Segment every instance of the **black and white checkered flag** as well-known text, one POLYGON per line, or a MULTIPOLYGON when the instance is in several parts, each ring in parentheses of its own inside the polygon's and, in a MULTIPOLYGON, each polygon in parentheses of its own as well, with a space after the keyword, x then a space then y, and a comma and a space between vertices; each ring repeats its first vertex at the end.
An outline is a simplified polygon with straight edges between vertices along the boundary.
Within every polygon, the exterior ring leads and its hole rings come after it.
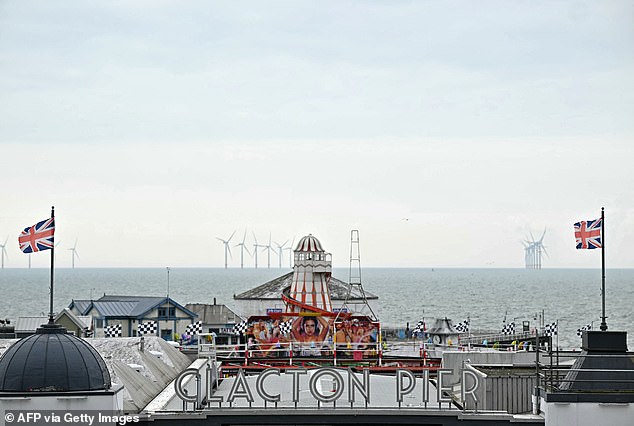
POLYGON ((469 323, 470 323, 469 319, 468 319, 463 322, 458 323, 455 327, 457 331, 462 332, 460 333, 465 333, 469 331, 469 323))
POLYGON ((121 337, 122 335, 122 325, 120 324, 116 324, 114 325, 108 326, 104 329, 104 333, 105 337, 109 338, 110 337, 121 337))
POLYGON ((282 335, 288 335, 291 331, 292 330, 293 318, 290 319, 281 323, 280 326, 280 331, 282 335))
POLYGON ((423 320, 420 320, 417 324, 412 330, 412 334, 415 335, 423 334, 425 330, 425 324, 423 320))
POLYGON ((515 325, 514 321, 503 325, 502 330, 502 334, 509 335, 515 334, 515 325))
POLYGON ((141 335, 156 335, 158 327, 156 322, 154 321, 147 321, 149 322, 139 323, 138 326, 138 334, 141 335))
POLYGON ((546 324, 544 328, 544 335, 547 336, 556 336, 558 333, 558 326, 557 322, 555 322, 550 324, 546 324))
POLYGON ((246 321, 243 321, 239 323, 234 325, 233 332, 235 335, 239 335, 244 334, 248 327, 248 325, 246 321))
POLYGON ((192 335, 196 335, 202 333, 203 328, 202 323, 202 321, 197 321, 197 322, 190 324, 186 327, 186 333, 192 335))
POLYGON ((592 329, 592 326, 589 324, 577 329, 577 336, 582 337, 583 331, 587 331, 592 329))

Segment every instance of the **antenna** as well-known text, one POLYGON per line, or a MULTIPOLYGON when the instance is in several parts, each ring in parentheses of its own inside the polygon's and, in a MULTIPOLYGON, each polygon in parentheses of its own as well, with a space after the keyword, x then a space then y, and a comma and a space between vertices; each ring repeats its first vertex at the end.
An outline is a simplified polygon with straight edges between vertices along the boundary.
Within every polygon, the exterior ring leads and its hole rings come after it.
POLYGON ((78 260, 80 258, 76 250, 77 242, 77 237, 72 248, 67 249, 71 251, 72 251, 72 267, 74 270, 75 266, 75 258, 76 256, 78 260))
POLYGON ((166 312, 168 320, 170 317, 170 305, 169 301, 170 279, 170 267, 166 267, 167 275, 167 294, 166 298, 167 306, 167 312, 166 312))
POLYGON ((8 235, 5 240, 4 244, 0 245, 1 249, 1 256, 2 260, 1 265, 2 269, 4 269, 4 263, 5 255, 6 255, 8 259, 8 255, 5 248, 8 240, 8 235))
POLYGON ((361 313, 366 309, 369 311, 368 316, 374 321, 378 321, 378 317, 374 312, 368 302, 361 280, 361 271, 359 245, 359 230, 351 230, 351 237, 350 261, 349 282, 348 291, 341 310, 339 311, 335 320, 336 322, 341 312, 347 308, 348 312, 353 313, 353 309, 349 306, 352 304, 361 306, 355 307, 354 312, 361 313), (360 296, 355 295, 355 299, 362 299, 359 301, 351 302, 351 294, 354 287, 360 296))
POLYGON ((232 257, 230 248, 229 243, 233 237, 236 231, 234 230, 230 237, 226 240, 220 239, 222 238, 216 237, 216 238, 224 244, 225 254, 225 259, 224 266, 226 270, 228 266, 227 259, 227 254, 232 257))
POLYGON ((241 246, 240 247, 240 266, 242 270, 244 266, 243 259, 243 255, 245 249, 250 256, 251 254, 248 249, 245 245, 246 233, 247 232, 245 228, 245 230, 242 242, 235 245, 235 247, 241 246))

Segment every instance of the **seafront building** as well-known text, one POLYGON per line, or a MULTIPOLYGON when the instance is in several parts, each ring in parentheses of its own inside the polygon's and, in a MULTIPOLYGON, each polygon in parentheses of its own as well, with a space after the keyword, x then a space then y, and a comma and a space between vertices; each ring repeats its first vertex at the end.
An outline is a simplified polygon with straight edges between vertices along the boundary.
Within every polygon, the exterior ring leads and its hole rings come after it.
POLYGON ((94 337, 105 337, 108 330, 114 330, 118 337, 134 337, 138 335, 138 325, 148 322, 155 322, 160 336, 166 340, 173 340, 176 334, 180 335, 186 332, 187 326, 196 320, 197 315, 172 299, 164 296, 155 297, 149 296, 129 296, 105 295, 95 300, 72 300, 68 308, 76 315, 89 316, 93 318, 94 337))
POLYGON ((213 304, 191 303, 185 305, 185 308, 197 315, 197 320, 201 323, 200 327, 203 333, 207 333, 212 334, 217 344, 222 345, 230 345, 239 343, 239 336, 234 333, 234 327, 239 323, 246 320, 224 304, 217 304, 214 297, 213 304))

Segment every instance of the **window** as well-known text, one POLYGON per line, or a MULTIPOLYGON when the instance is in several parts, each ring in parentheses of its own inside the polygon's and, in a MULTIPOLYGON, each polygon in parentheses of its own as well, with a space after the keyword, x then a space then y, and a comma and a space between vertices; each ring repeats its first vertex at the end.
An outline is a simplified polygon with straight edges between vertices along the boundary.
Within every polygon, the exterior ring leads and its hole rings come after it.
POLYGON ((175 307, 168 307, 170 308, 165 307, 162 307, 158 308, 158 317, 160 318, 164 318, 168 317, 169 318, 174 317, 176 316, 176 312, 175 307))
POLYGON ((103 319, 96 319, 95 322, 95 327, 98 328, 103 328, 103 319))

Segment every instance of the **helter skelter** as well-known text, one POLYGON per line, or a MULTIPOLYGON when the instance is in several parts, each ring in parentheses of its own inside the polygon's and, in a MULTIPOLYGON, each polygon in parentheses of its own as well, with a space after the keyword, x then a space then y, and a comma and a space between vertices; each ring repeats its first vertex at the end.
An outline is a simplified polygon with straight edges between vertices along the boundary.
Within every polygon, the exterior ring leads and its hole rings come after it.
MULTIPOLYGON (((299 240, 294 250, 294 265, 292 278, 280 295, 285 308, 278 311, 269 311, 264 315, 250 317, 242 332, 246 338, 248 351, 245 365, 295 365, 307 362, 311 365, 338 365, 349 362, 362 362, 367 366, 381 367, 382 361, 382 345, 380 324, 369 306, 361 287, 359 270, 348 284, 348 293, 342 306, 333 306, 329 286, 332 276, 332 255, 325 251, 320 241, 310 233, 299 240), (364 303, 354 303, 357 293, 364 297, 364 303), (353 289, 356 296, 349 297, 353 289)), ((351 272, 353 261, 358 267, 358 231, 352 231, 351 272)))

